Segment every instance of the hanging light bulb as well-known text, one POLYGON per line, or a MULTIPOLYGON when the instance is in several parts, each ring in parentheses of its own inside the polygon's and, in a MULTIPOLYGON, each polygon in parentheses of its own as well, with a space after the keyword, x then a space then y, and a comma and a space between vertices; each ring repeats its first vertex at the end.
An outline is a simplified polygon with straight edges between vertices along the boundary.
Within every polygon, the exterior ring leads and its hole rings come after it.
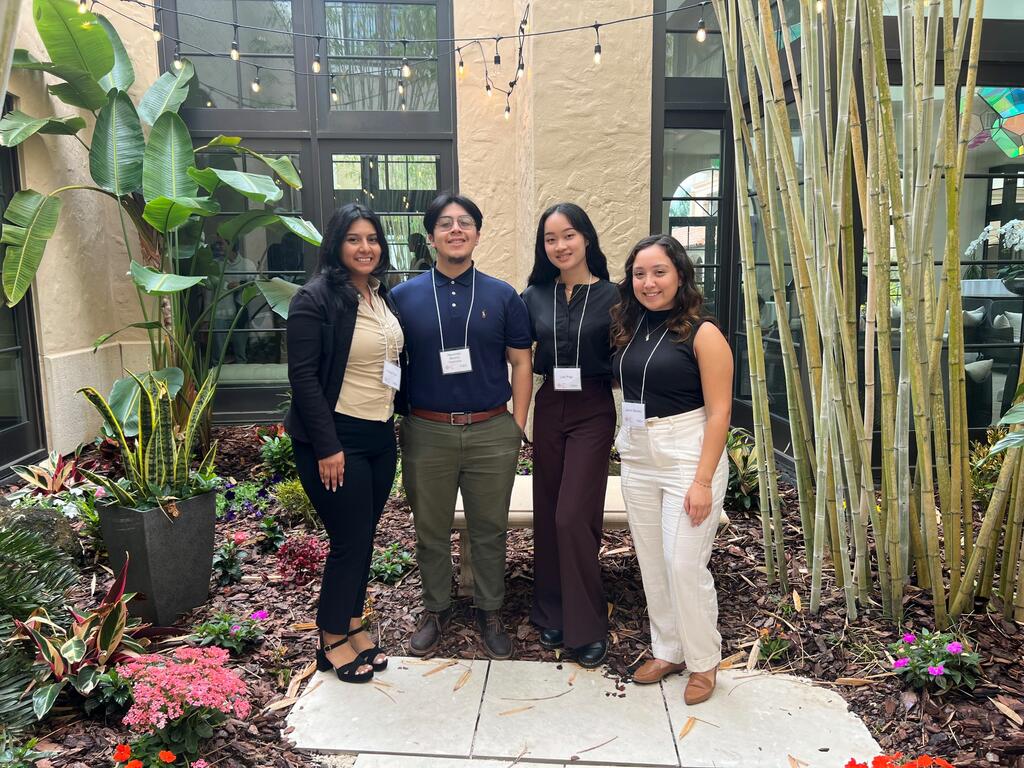
POLYGON ((338 103, 339 99, 339 94, 335 82, 333 74, 330 81, 331 82, 330 89, 330 98, 333 103, 338 103))
POLYGON ((261 88, 260 74, 259 67, 256 68, 255 76, 251 84, 251 89, 254 94, 260 92, 261 88))
POLYGON ((824 12, 824 0, 816 0, 816 12, 820 14, 824 12))
POLYGON ((316 49, 311 66, 311 69, 314 74, 319 74, 322 68, 320 50, 320 37, 316 37, 316 49))
POLYGON ((489 97, 493 97, 493 90, 490 82, 488 81, 485 86, 486 95, 489 97))
POLYGON ((213 107, 213 103, 212 101, 208 99, 206 102, 206 107, 209 108, 213 107))
POLYGON ((183 67, 183 63, 180 52, 180 43, 176 43, 173 56, 173 63, 174 69, 180 71, 183 67))
POLYGON ((398 92, 400 96, 404 95, 405 91, 404 81, 400 79, 398 82, 398 92))
POLYGON ((506 106, 504 112, 504 117, 505 121, 510 119, 511 109, 510 105, 507 100, 506 106))
POLYGON ((402 98, 400 103, 400 107, 401 111, 407 111, 407 107, 406 102, 404 98, 402 98))
POLYGON ((599 33, 599 28, 600 26, 596 21, 594 25, 596 40, 594 48, 594 63, 597 65, 601 64, 602 50, 599 33))
POLYGON ((458 69, 458 76, 464 76, 465 70, 465 64, 460 52, 459 56, 458 69))
POLYGON ((705 42, 707 38, 707 34, 705 22, 702 16, 698 23, 696 34, 696 40, 700 43, 705 42))
POLYGON ((234 61, 239 61, 240 55, 238 41, 238 26, 234 24, 234 33, 231 45, 230 58, 234 61))
POLYGON ((87 4, 87 0, 79 0, 78 5, 78 14, 84 14, 88 12, 87 4))
POLYGON ((501 38, 500 36, 495 38, 495 52, 493 60, 494 67, 500 70, 501 64, 501 59, 499 50, 499 46, 501 38))
POLYGON ((520 59, 517 71, 516 78, 520 78, 524 75, 525 71, 525 63, 523 59, 520 59))
POLYGON ((153 40, 156 42, 160 42, 162 35, 160 26, 159 22, 155 22, 152 30, 153 40))

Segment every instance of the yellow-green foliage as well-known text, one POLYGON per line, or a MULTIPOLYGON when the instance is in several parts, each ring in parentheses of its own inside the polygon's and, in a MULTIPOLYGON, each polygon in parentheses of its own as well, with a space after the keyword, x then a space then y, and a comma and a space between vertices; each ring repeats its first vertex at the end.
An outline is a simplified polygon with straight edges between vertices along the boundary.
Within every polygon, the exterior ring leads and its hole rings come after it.
POLYGON ((280 517, 292 523, 302 523, 308 527, 316 529, 322 527, 321 521, 298 479, 284 480, 272 487, 272 494, 281 505, 281 513, 280 517))

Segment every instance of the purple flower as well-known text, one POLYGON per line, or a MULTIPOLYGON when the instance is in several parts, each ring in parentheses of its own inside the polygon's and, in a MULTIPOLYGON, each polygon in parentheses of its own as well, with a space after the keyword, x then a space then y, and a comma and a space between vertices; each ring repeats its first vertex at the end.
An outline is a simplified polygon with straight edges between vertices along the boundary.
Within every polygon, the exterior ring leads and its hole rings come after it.
POLYGON ((914 634, 910 633, 903 634, 902 640, 904 643, 911 644, 915 643, 917 638, 914 634))
POLYGON ((893 664, 893 668, 899 669, 905 667, 910 663, 910 659, 907 657, 903 657, 895 660, 893 664))
POLYGON ((945 672, 943 664, 940 664, 936 666, 929 666, 928 669, 929 674, 934 677, 942 676, 945 672))
POLYGON ((268 491, 266 487, 261 487, 257 492, 257 497, 263 499, 268 497, 268 491))
POLYGON ((949 643, 946 647, 946 651, 952 655, 960 655, 963 651, 963 645, 959 642, 954 641, 949 643))
POLYGON ((259 621, 265 620, 269 618, 269 613, 265 610, 259 610, 252 613, 250 617, 251 619, 259 621))
POLYGON ((224 492, 224 496, 225 500, 230 501, 235 498, 235 492, 229 489, 224 492))
POLYGON ((241 626, 237 624, 231 626, 230 631, 231 634, 234 634, 241 630, 241 626))

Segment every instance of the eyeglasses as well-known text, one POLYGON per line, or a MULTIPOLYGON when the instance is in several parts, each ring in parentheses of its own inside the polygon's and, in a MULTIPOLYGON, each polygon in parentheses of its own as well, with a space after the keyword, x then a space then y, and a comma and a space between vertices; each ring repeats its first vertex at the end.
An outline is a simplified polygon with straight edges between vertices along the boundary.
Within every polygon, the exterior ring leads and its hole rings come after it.
POLYGON ((475 221, 472 216, 467 215, 463 215, 455 218, 448 216, 444 216, 437 219, 436 228, 442 231, 448 231, 453 229, 455 223, 458 223, 460 229, 467 230, 475 229, 476 225, 475 221))

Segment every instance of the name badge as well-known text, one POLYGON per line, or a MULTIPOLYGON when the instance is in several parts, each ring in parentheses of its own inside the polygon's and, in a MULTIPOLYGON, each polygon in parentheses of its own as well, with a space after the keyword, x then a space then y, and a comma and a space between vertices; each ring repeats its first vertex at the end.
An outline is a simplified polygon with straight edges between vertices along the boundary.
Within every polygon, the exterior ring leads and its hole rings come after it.
POLYGON ((469 347, 463 347, 439 351, 442 373, 445 375, 468 373, 472 371, 470 352, 469 347))
POLYGON ((632 428, 644 428, 646 419, 644 403, 639 403, 622 401, 622 424, 627 427, 632 428))
POLYGON ((578 367, 555 367, 553 371, 554 389, 557 391, 581 391, 582 387, 581 376, 581 369, 578 367))
POLYGON ((383 370, 382 380, 385 385, 395 390, 399 390, 401 385, 401 366, 397 363, 385 360, 383 370))

